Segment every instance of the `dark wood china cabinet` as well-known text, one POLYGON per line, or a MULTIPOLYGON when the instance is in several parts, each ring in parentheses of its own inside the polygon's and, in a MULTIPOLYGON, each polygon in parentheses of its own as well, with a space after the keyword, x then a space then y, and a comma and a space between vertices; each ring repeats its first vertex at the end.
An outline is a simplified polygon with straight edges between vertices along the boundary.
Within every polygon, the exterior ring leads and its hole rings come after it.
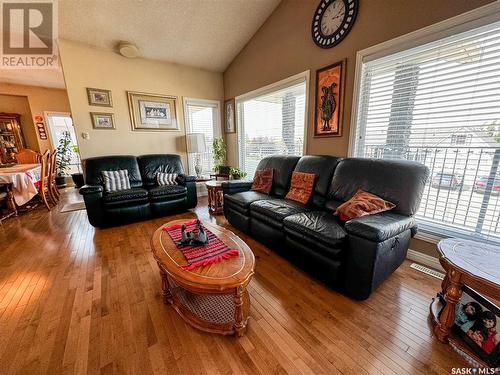
POLYGON ((20 118, 19 114, 0 112, 0 163, 16 163, 15 154, 25 147, 24 144, 24 139, 21 127, 20 118))

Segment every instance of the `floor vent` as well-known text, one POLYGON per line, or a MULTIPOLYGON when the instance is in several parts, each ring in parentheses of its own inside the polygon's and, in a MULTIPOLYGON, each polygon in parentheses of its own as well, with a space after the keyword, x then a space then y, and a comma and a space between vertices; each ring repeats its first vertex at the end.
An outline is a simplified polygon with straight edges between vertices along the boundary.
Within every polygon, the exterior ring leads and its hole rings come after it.
POLYGON ((444 274, 440 272, 427 267, 421 265, 416 263, 413 263, 409 266, 412 268, 419 271, 441 280, 443 280, 445 275, 444 274))

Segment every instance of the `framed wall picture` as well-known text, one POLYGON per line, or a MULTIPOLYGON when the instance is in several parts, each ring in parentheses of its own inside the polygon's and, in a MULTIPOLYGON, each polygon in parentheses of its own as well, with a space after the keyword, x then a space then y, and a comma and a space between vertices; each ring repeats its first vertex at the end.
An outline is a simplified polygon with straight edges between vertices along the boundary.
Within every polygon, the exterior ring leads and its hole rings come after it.
POLYGON ((225 133, 235 133, 236 131, 235 120, 235 100, 234 98, 232 99, 226 100, 224 104, 224 111, 225 115, 224 116, 225 120, 224 125, 225 133))
POLYGON ((496 367, 500 365, 500 308, 467 286, 464 286, 462 296, 455 309, 455 321, 453 327, 454 332, 465 341, 469 348, 491 367, 496 367))
POLYGON ((115 129, 114 116, 112 113, 105 113, 91 112, 90 114, 91 116, 93 128, 96 129, 113 130, 115 129))
POLYGON ((151 94, 136 92, 127 92, 132 128, 135 131, 176 131, 180 130, 176 111, 177 97, 164 95, 151 94))
POLYGON ((88 101, 89 105, 94 106, 112 107, 112 100, 111 91, 109 90, 93 88, 87 88, 87 93, 88 101))
POLYGON ((343 97, 344 93, 344 85, 345 65, 346 59, 340 61, 316 71, 315 113, 314 132, 314 137, 337 137, 342 136, 343 107, 344 103, 343 97))

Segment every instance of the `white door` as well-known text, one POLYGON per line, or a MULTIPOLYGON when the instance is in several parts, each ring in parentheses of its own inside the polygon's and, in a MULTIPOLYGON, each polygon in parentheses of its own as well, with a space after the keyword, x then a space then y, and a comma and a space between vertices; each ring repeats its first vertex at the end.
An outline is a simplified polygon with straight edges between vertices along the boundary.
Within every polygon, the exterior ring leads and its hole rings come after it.
MULTIPOLYGON (((71 116, 69 113, 46 112, 45 114, 47 121, 51 138, 51 142, 54 149, 57 149, 60 141, 64 136, 67 131, 70 135, 72 143, 70 144, 73 150, 77 145, 77 140, 76 135, 71 116)), ((69 173, 76 173, 81 172, 80 167, 80 161, 79 154, 73 152, 72 155, 69 173)))

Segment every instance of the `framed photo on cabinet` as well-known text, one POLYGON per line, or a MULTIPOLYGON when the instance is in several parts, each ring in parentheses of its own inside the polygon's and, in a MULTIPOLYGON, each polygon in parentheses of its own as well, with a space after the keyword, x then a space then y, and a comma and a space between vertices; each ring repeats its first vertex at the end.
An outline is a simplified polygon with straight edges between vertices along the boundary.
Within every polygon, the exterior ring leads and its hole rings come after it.
POLYGON ((315 109, 314 134, 315 137, 338 137, 342 136, 342 126, 343 116, 345 69, 346 61, 345 59, 325 67, 316 71, 315 109))

